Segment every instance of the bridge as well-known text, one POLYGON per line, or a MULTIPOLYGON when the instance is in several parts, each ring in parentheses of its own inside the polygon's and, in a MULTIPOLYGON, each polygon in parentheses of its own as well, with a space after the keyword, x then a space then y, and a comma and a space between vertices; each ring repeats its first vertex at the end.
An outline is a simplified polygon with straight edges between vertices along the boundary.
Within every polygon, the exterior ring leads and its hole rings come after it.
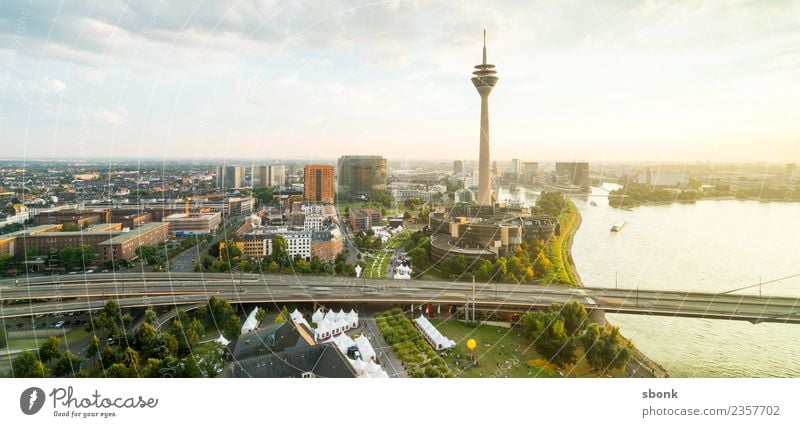
POLYGON ((483 310, 497 310, 503 312, 522 312, 547 307, 554 303, 581 302, 592 314, 617 313, 747 321, 751 322, 800 323, 800 298, 675 291, 602 288, 578 288, 523 284, 477 284, 458 282, 415 280, 410 281, 340 277, 277 275, 186 273, 118 273, 79 276, 42 277, 0 281, 0 318, 101 309, 108 300, 117 300, 122 308, 157 306, 180 306, 205 303, 212 295, 236 303, 272 303, 280 305, 289 303, 352 304, 427 304, 462 307, 473 306, 483 310))

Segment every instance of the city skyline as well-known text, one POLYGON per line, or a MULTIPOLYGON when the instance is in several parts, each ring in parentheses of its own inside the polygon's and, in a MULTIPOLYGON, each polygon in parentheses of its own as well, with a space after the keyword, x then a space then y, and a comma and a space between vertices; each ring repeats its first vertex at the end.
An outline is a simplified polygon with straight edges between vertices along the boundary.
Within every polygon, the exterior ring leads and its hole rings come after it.
POLYGON ((542 5, 414 3, 263 5, 248 10, 221 5, 196 10, 158 3, 125 8, 115 3, 93 8, 78 2, 65 6, 7 4, 3 13, 0 130, 3 140, 12 142, 1 155, 14 158, 213 158, 334 159, 345 153, 375 154, 396 159, 416 158, 409 153, 424 152, 427 159, 478 158, 473 147, 454 157, 453 152, 474 146, 479 111, 471 93, 468 70, 475 63, 481 28, 488 28, 494 61, 503 64, 505 90, 493 96, 493 158, 549 160, 715 162, 795 162, 800 160, 800 126, 794 121, 800 87, 796 81, 800 55, 792 48, 800 38, 793 2, 731 2, 723 4, 644 1, 561 5, 551 8, 542 5))

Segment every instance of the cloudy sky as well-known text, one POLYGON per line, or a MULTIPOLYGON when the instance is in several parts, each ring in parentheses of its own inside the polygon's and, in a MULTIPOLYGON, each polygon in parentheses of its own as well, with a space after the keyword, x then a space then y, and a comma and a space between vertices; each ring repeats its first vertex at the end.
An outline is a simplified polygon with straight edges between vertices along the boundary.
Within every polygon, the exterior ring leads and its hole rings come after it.
POLYGON ((489 61, 496 64, 501 79, 490 99, 492 154, 497 159, 555 160, 800 161, 800 0, 656 0, 474 1, 202 1, 91 1, 37 2, 0 0, 0 158, 172 158, 271 158, 326 159, 345 154, 380 154, 392 158, 477 158, 479 99, 469 80, 471 68, 481 60, 481 29, 489 30, 489 61))

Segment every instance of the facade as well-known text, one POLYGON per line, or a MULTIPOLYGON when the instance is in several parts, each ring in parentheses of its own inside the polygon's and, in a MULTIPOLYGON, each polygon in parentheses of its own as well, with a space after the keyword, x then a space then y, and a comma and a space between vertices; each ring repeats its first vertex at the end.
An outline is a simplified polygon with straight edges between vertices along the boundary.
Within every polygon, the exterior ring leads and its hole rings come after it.
POLYGON ((304 171, 304 196, 305 200, 315 202, 333 202, 334 196, 334 173, 333 166, 327 165, 306 165, 304 171))
POLYGON ((538 172, 538 162, 522 162, 521 166, 520 177, 520 182, 524 184, 534 184, 537 180, 536 176, 538 172))
POLYGON ((463 172, 463 161, 459 160, 457 160, 453 162, 453 174, 455 175, 459 174, 463 172))
POLYGON ((98 254, 98 261, 102 263, 112 259, 118 260, 122 259, 129 260, 136 257, 136 249, 143 245, 152 245, 160 243, 167 239, 170 224, 159 222, 152 222, 131 230, 125 229, 121 223, 99 224, 81 231, 67 232, 62 231, 62 225, 58 224, 41 225, 6 235, 0 241, 0 250, 13 255, 18 259, 24 259, 29 250, 43 256, 55 257, 61 248, 79 246, 84 244, 92 246, 98 254))
POLYGON ((517 176, 521 173, 521 164, 520 159, 516 158, 511 160, 511 165, 512 167, 511 173, 517 176))
POLYGON ((253 186, 255 188, 259 188, 268 187, 270 183, 269 178, 269 166, 254 166, 252 174, 253 186))
POLYGON ((82 229, 90 225, 97 224, 103 222, 103 212, 68 209, 64 210, 50 211, 41 213, 34 216, 33 221, 33 225, 62 224, 75 224, 82 229))
POLYGON ((164 222, 170 224, 170 232, 177 237, 184 236, 213 234, 215 230, 221 222, 221 212, 210 212, 208 213, 175 213, 164 218, 164 222))
POLYGON ((221 166, 217 168, 217 187, 224 190, 227 189, 236 189, 244 187, 244 170, 243 166, 221 166))
POLYGON ((338 161, 337 169, 339 173, 338 182, 338 191, 342 194, 370 193, 376 191, 386 191, 387 187, 388 171, 386 159, 380 156, 369 156, 349 155, 341 157, 338 161))
POLYGON ((287 167, 284 165, 269 165, 269 178, 268 182, 270 187, 282 187, 286 184, 287 171, 287 167))
POLYGON ((590 184, 589 175, 589 164, 586 162, 557 162, 555 171, 558 182, 556 183, 563 185, 570 185, 584 188, 588 188, 590 184))
POLYGON ((227 199, 228 210, 227 211, 229 216, 235 216, 250 215, 253 211, 253 198, 250 196, 246 196, 244 197, 231 197, 227 199))
POLYGON ((488 106, 488 98, 498 79, 494 64, 487 64, 486 34, 484 30, 483 63, 475 66, 474 76, 471 80, 479 94, 481 99, 480 134, 479 165, 478 194, 478 198, 477 202, 479 206, 493 206, 490 164, 490 148, 488 106))
POLYGON ((312 232, 296 231, 265 229, 257 229, 242 236, 235 244, 241 249, 244 255, 256 258, 268 255, 272 255, 273 250, 272 239, 276 236, 280 235, 287 241, 287 253, 292 258, 298 256, 308 262, 311 258, 311 252, 312 232))
POLYGON ((381 213, 379 210, 372 208, 353 208, 348 210, 348 217, 351 228, 354 232, 359 230, 363 231, 367 231, 373 226, 379 225, 381 220, 381 213))
POLYGON ((162 222, 153 222, 141 226, 128 232, 120 234, 108 240, 102 242, 97 245, 98 261, 101 263, 114 260, 130 260, 136 258, 136 249, 142 246, 150 246, 158 244, 162 242, 168 238, 169 230, 169 224, 162 222))

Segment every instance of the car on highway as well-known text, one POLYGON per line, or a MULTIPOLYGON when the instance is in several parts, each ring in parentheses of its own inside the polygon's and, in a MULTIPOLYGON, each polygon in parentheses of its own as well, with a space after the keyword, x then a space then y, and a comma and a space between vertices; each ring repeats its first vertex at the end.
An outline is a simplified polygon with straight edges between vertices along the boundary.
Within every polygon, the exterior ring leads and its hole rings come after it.
POLYGON ((66 321, 58 321, 51 326, 55 328, 60 328, 64 326, 65 322, 66 321))

